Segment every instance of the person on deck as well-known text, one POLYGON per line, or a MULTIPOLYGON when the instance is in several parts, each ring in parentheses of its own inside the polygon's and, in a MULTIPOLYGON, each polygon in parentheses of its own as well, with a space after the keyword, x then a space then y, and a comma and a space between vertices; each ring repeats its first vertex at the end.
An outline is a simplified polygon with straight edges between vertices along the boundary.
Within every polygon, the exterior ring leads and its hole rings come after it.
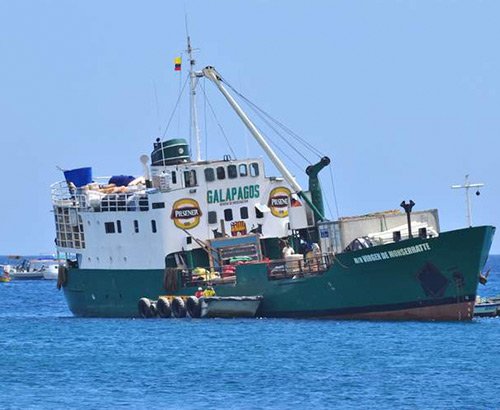
POLYGON ((286 244, 284 248, 282 250, 282 254, 283 258, 285 258, 294 254, 295 252, 293 248, 287 244, 286 244))
POLYGON ((206 297, 211 297, 216 295, 215 291, 212 286, 208 286, 203 293, 203 296, 206 297))
POLYGON ((197 291, 195 293, 195 297, 199 298, 203 297, 204 292, 203 291, 202 287, 198 287, 197 291))

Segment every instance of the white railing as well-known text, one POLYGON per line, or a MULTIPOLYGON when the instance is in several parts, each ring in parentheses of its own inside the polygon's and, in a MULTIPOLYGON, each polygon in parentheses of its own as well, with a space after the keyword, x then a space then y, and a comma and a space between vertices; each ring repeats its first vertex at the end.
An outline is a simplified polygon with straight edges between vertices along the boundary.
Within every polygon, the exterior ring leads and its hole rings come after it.
POLYGON ((139 185, 123 187, 113 187, 108 184, 109 177, 95 178, 93 183, 81 188, 72 187, 65 181, 61 181, 51 185, 51 194, 52 202, 55 207, 64 207, 73 208, 81 211, 94 212, 136 211, 145 211, 149 210, 149 206, 148 193, 143 185, 139 185))

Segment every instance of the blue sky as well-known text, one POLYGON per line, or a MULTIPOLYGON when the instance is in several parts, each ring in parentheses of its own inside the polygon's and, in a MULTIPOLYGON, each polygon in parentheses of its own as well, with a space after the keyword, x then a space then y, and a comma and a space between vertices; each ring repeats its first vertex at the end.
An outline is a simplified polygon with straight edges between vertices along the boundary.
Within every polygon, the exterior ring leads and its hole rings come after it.
MULTIPOLYGON (((487 185, 473 201, 473 224, 500 224, 497 202, 500 192, 497 164, 499 156, 500 55, 498 51, 500 3, 496 1, 255 1, 26 1, 0 1, 0 134, 3 175, 2 200, 0 204, 0 254, 33 254, 52 251, 54 234, 49 185, 63 177, 56 167, 69 168, 92 166, 96 175, 141 174, 140 154, 150 154, 154 138, 162 135, 180 89, 179 74, 173 71, 173 60, 185 47, 184 15, 187 10, 193 44, 201 50, 197 55, 199 66, 214 65, 232 85, 332 159, 339 212, 344 216, 397 208, 402 199, 414 199, 417 209, 439 208, 442 230, 465 226, 464 193, 449 189, 452 184, 462 182, 465 174, 487 185)), ((238 157, 263 155, 212 85, 206 84, 207 95, 238 157)), ((206 128, 203 121, 204 103, 200 97, 201 129, 209 131, 202 144, 208 147, 208 158, 220 158, 229 151, 213 117, 208 116, 206 128)), ((166 136, 188 138, 187 100, 185 96, 166 136)), ((326 199, 336 216, 328 170, 324 179, 326 199)), ((290 166, 304 187, 307 180, 299 168, 290 166)), ((500 253, 500 239, 493 244, 493 253, 500 253)))

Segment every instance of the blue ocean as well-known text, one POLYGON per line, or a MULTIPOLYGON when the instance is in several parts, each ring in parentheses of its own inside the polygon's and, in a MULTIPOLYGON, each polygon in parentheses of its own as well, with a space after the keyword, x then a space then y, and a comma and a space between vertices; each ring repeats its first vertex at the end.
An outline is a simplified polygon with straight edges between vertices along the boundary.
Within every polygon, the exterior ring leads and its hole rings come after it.
MULTIPOLYGON (((427 409, 500 409, 500 318, 481 318, 469 323, 340 321, 321 320, 248 319, 244 320, 136 319, 85 319, 72 317, 54 281, 14 281, 0 284, 0 350, 0 408, 12 409, 25 408, 79 408, 86 409, 119 408, 166 408, 170 409, 225 408, 231 409, 290 408, 386 409, 390 408, 427 409)), ((491 268, 488 284, 479 288, 482 296, 500 294, 500 256, 491 256, 486 266, 491 268)))

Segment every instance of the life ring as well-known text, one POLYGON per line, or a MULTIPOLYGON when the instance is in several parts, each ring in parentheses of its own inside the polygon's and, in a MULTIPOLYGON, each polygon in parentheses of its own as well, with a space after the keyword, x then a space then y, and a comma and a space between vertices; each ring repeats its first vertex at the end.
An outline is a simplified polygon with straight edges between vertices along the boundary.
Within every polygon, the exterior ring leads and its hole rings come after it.
POLYGON ((201 304, 199 299, 195 296, 191 296, 187 299, 186 304, 187 312, 188 312, 191 318, 200 318, 201 316, 201 304))
POLYGON ((156 305, 156 309, 158 313, 161 318, 170 318, 172 314, 172 310, 170 302, 168 298, 166 297, 159 297, 159 298, 156 305))
POLYGON ((142 318, 152 318, 154 317, 156 313, 156 309, 153 305, 151 300, 147 298, 141 298, 138 303, 138 307, 139 313, 142 318))
POLYGON ((174 297, 171 304, 172 308, 172 312, 175 318, 182 318, 186 317, 187 312, 185 304, 183 299, 179 297, 174 297))

